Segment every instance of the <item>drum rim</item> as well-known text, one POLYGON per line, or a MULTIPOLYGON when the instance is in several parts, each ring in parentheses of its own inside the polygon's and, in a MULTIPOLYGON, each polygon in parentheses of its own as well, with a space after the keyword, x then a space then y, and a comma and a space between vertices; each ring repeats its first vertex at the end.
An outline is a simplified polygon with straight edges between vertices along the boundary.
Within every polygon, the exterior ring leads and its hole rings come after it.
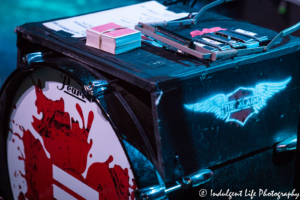
MULTIPOLYGON (((109 80, 90 67, 73 59, 61 57, 62 58, 55 58, 55 61, 67 61, 72 62, 85 68, 86 75, 89 75, 90 80, 84 82, 80 77, 84 75, 78 72, 78 76, 68 70, 60 68, 57 62, 56 64, 53 59, 46 59, 41 62, 34 63, 34 67, 33 70, 24 72, 18 68, 7 78, 0 91, 0 100, 7 98, 5 94, 11 85, 19 76, 25 78, 33 71, 43 68, 51 68, 61 72, 73 79, 74 81, 82 87, 89 81, 93 81, 98 79, 109 80)), ((8 131, 4 130, 8 130, 9 118, 0 120, 0 132, 1 136, 0 142, 3 142, 3 152, 0 156, 4 156, 5 162, 3 166, 6 174, 5 180, 3 181, 6 186, 5 190, 9 189, 10 192, 4 190, 4 195, 6 195, 9 199, 13 199, 10 177, 8 173, 8 166, 7 143, 8 131)), ((93 96, 89 96, 83 91, 85 97, 94 99, 94 101, 101 110, 102 115, 108 120, 120 143, 122 147, 132 171, 135 180, 138 187, 140 185, 138 177, 134 167, 122 140, 116 126, 105 109, 97 99, 97 97, 93 96)), ((128 105, 124 105, 124 103, 127 104, 121 95, 116 91, 110 91, 120 102, 123 106, 126 111, 129 115, 131 117, 127 109, 131 109, 128 105), (125 108, 126 106, 129 108, 125 108)), ((0 110, 4 113, 11 114, 12 108, 12 101, 10 102, 5 102, 3 107, 0 110)), ((17 84, 14 85, 14 91, 18 90, 23 80, 21 81, 17 81, 17 84)), ((158 171, 157 168, 150 158, 146 156, 147 159, 152 163, 155 170, 158 171)), ((135 119, 132 119, 134 124, 136 125, 135 119)), ((12 95, 15 97, 15 94, 12 95)))

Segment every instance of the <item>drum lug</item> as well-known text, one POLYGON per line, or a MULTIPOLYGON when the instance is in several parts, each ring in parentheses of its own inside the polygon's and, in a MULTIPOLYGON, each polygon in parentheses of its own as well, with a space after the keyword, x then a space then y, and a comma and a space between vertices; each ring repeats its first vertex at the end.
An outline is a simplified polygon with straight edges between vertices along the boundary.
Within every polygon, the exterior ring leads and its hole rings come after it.
POLYGON ((109 85, 108 81, 104 80, 94 80, 96 81, 92 81, 85 85, 84 86, 84 90, 88 95, 96 97, 103 94, 109 87, 109 85))
POLYGON ((25 54, 22 59, 22 64, 21 62, 20 69, 23 71, 28 71, 33 70, 33 68, 32 63, 38 61, 42 60, 43 55, 42 54, 41 52, 34 52, 36 53, 25 54))
POLYGON ((155 186, 149 187, 141 189, 135 192, 135 196, 137 200, 157 200, 164 199, 166 196, 165 187, 161 185, 157 185, 155 186))
POLYGON ((30 71, 34 69, 34 66, 31 64, 38 62, 42 62, 47 56, 47 58, 52 56, 54 54, 51 52, 45 53, 39 52, 35 52, 33 53, 25 54, 22 59, 22 61, 19 67, 20 67, 21 71, 30 71))
POLYGON ((295 137, 292 137, 281 142, 275 146, 275 151, 279 153, 281 152, 285 152, 295 150, 297 146, 297 136, 293 136, 295 137))
POLYGON ((183 180, 175 181, 170 187, 166 188, 165 186, 159 185, 154 186, 141 189, 135 192, 135 197, 136 195, 137 200, 159 200, 165 198, 167 194, 182 188, 183 189, 187 189, 192 187, 196 187, 207 182, 212 178, 213 174, 213 172, 209 169, 203 169, 184 177, 183 180))
POLYGON ((213 174, 213 172, 209 169, 202 169, 189 175, 184 177, 183 179, 175 182, 175 184, 173 183, 171 187, 169 187, 164 191, 167 193, 168 193, 172 192, 181 188, 183 189, 187 189, 201 185, 207 182, 212 178, 213 174))
POLYGON ((213 175, 213 172, 209 169, 203 169, 189 175, 184 178, 185 180, 185 184, 186 184, 191 187, 196 187, 209 181, 213 175))

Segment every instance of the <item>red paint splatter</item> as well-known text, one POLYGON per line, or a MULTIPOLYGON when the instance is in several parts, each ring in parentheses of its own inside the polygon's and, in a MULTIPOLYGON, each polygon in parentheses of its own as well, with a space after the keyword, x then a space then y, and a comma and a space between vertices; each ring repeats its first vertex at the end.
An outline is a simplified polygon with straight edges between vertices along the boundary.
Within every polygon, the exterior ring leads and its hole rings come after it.
POLYGON ((108 166, 113 160, 113 156, 110 155, 106 162, 105 162, 108 166))
POLYGON ((18 138, 22 140, 22 138, 18 133, 14 133, 12 134, 18 137, 18 138))
POLYGON ((92 144, 92 139, 89 145, 87 142, 89 131, 94 118, 94 113, 90 111, 88 118, 87 130, 84 126, 84 120, 81 108, 79 104, 76 104, 76 108, 81 118, 83 126, 81 129, 79 126, 79 122, 71 118, 71 125, 70 122, 70 115, 64 109, 64 99, 53 101, 44 96, 41 88, 36 87, 36 98, 37 96, 36 105, 38 114, 43 113, 42 119, 40 120, 33 116, 33 128, 42 136, 46 149, 50 153, 53 164, 66 171, 75 177, 81 180, 83 178, 81 174, 85 171, 87 162, 87 156, 92 144))
POLYGON ((20 192, 19 197, 18 195, 18 200, 27 200, 25 198, 25 194, 24 196, 23 192, 20 192))
POLYGON ((114 168, 109 168, 109 164, 113 161, 113 157, 111 155, 105 163, 93 163, 90 167, 87 174, 86 181, 87 184, 94 189, 99 192, 99 199, 110 199, 126 200, 130 197, 129 190, 129 177, 127 168, 123 169, 118 165, 114 165, 114 168))
POLYGON ((13 138, 12 140, 13 144, 15 141, 13 138))
POLYGON ((14 119, 13 121, 12 119, 13 125, 15 123, 14 119))
MULTIPOLYGON (((135 179, 132 179, 133 184, 130 188, 134 190, 138 189, 137 188, 137 187, 135 179)), ((134 195, 134 191, 132 191, 131 194, 131 200, 134 200, 135 196, 134 195)))
POLYGON ((11 128, 10 127, 9 130, 12 134, 13 132, 11 128))
POLYGON ((21 185, 19 185, 19 189, 21 189, 21 185))
POLYGON ((19 124, 19 129, 23 132, 24 131, 24 127, 20 125, 19 124))
MULTIPOLYGON (((64 99, 54 101, 44 96, 39 80, 39 87, 35 86, 37 114, 43 113, 42 119, 40 120, 33 116, 33 121, 32 125, 35 130, 43 139, 45 147, 52 157, 48 159, 42 146, 39 140, 35 139, 31 132, 20 126, 19 127, 23 132, 23 139, 16 132, 15 135, 23 140, 25 156, 19 157, 20 160, 24 160, 25 164, 25 175, 21 174, 26 180, 27 184, 27 190, 25 197, 32 200, 41 199, 53 199, 53 192, 52 163, 71 175, 99 192, 99 198, 103 199, 120 200, 132 198, 132 194, 129 194, 129 187, 137 188, 135 185, 129 186, 129 180, 128 169, 122 169, 118 164, 111 168, 108 166, 113 160, 112 155, 103 163, 94 163, 89 167, 86 179, 81 175, 86 169, 88 153, 92 145, 92 140, 88 143, 88 136, 94 120, 94 114, 91 110, 88 116, 86 129, 85 122, 82 110, 79 104, 76 104, 76 109, 80 116, 82 123, 82 128, 79 127, 79 122, 70 117, 69 113, 65 112, 64 107, 64 99)), ((21 192, 19 197, 22 197, 21 192)))
POLYGON ((90 158, 92 158, 92 154, 90 154, 90 158))
MULTIPOLYGON (((25 175, 20 171, 21 176, 26 179, 27 185, 27 190, 25 194, 25 198, 32 200, 44 199, 49 200, 53 200, 52 196, 53 194, 53 187, 51 187, 52 183, 52 165, 51 160, 47 157, 45 152, 39 140, 35 138, 29 130, 24 130, 23 133, 23 138, 22 138, 24 146, 24 150, 25 158, 21 152, 21 156, 19 156, 19 160, 24 160, 25 168, 25 175)), ((20 192, 19 198, 24 198, 22 196, 20 192)))

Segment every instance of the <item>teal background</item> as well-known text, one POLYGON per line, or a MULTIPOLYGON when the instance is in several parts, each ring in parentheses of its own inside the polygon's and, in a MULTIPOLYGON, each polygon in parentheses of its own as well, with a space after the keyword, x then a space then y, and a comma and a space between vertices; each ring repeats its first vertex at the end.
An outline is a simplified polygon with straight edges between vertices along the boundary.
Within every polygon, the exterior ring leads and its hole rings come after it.
POLYGON ((42 21, 82 14, 96 11, 106 9, 128 5, 143 2, 142 0, 73 0, 0 0, 0 22, 1 26, 0 35, 0 89, 6 79, 16 67, 17 56, 16 37, 14 30, 16 27, 25 23, 42 21))

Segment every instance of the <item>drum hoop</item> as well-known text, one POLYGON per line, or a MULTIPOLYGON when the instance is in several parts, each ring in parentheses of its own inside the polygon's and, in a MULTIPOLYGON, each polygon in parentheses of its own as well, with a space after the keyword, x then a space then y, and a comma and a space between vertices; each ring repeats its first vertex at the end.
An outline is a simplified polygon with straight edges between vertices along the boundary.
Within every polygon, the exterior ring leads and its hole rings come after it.
MULTIPOLYGON (((34 70, 48 67, 61 72, 65 74, 74 80, 78 84, 83 88, 85 84, 95 80, 99 79, 109 80, 91 67, 72 59, 66 58, 55 58, 55 60, 50 58, 51 59, 46 59, 41 62, 32 63, 34 70), (54 61, 63 61, 71 62, 85 69, 80 71, 81 73, 74 73, 77 70, 72 69, 73 65, 69 65, 68 64, 69 68, 64 68, 60 67, 59 63, 55 63, 54 61), (82 72, 83 70, 86 74, 82 73, 82 72)), ((96 96, 89 96, 86 92, 82 92, 87 99, 92 98, 102 111, 102 115, 108 120, 114 131, 121 145, 126 156, 137 184, 139 187, 139 180, 137 174, 123 142, 121 138, 118 130, 112 120, 110 116, 105 109, 97 99, 104 95, 96 96)), ((0 99, 5 98, 4 92, 9 88, 12 82, 18 75, 25 78, 32 72, 22 72, 18 67, 7 79, 3 85, 0 91, 0 99)), ((141 126, 139 122, 131 109, 123 97, 117 91, 112 88, 109 88, 108 92, 112 92, 114 95, 120 102, 131 118, 135 126, 141 126)), ((0 133, 5 137, 1 137, 4 139, 3 151, 5 158, 5 171, 8 172, 8 167, 7 146, 6 141, 8 134, 4 131, 9 129, 4 125, 9 123, 9 119, 0 121, 0 133)), ((155 158, 153 148, 150 152, 146 144, 146 146, 148 155, 146 156, 154 166, 157 171, 157 161, 155 158)), ((9 174, 7 172, 6 182, 10 190, 9 199, 13 199, 12 191, 11 187, 9 174)), ((12 103, 7 106, 3 107, 4 113, 11 113, 12 103)), ((138 131, 142 136, 145 143, 147 142, 151 145, 149 141, 145 141, 144 137, 147 137, 145 131, 144 133, 137 127, 136 127, 138 131)), ((14 89, 17 90, 21 84, 16 84, 14 89)), ((18 83, 22 83, 23 82, 18 80, 18 83)), ((5 102, 6 104, 9 102, 5 102)))

